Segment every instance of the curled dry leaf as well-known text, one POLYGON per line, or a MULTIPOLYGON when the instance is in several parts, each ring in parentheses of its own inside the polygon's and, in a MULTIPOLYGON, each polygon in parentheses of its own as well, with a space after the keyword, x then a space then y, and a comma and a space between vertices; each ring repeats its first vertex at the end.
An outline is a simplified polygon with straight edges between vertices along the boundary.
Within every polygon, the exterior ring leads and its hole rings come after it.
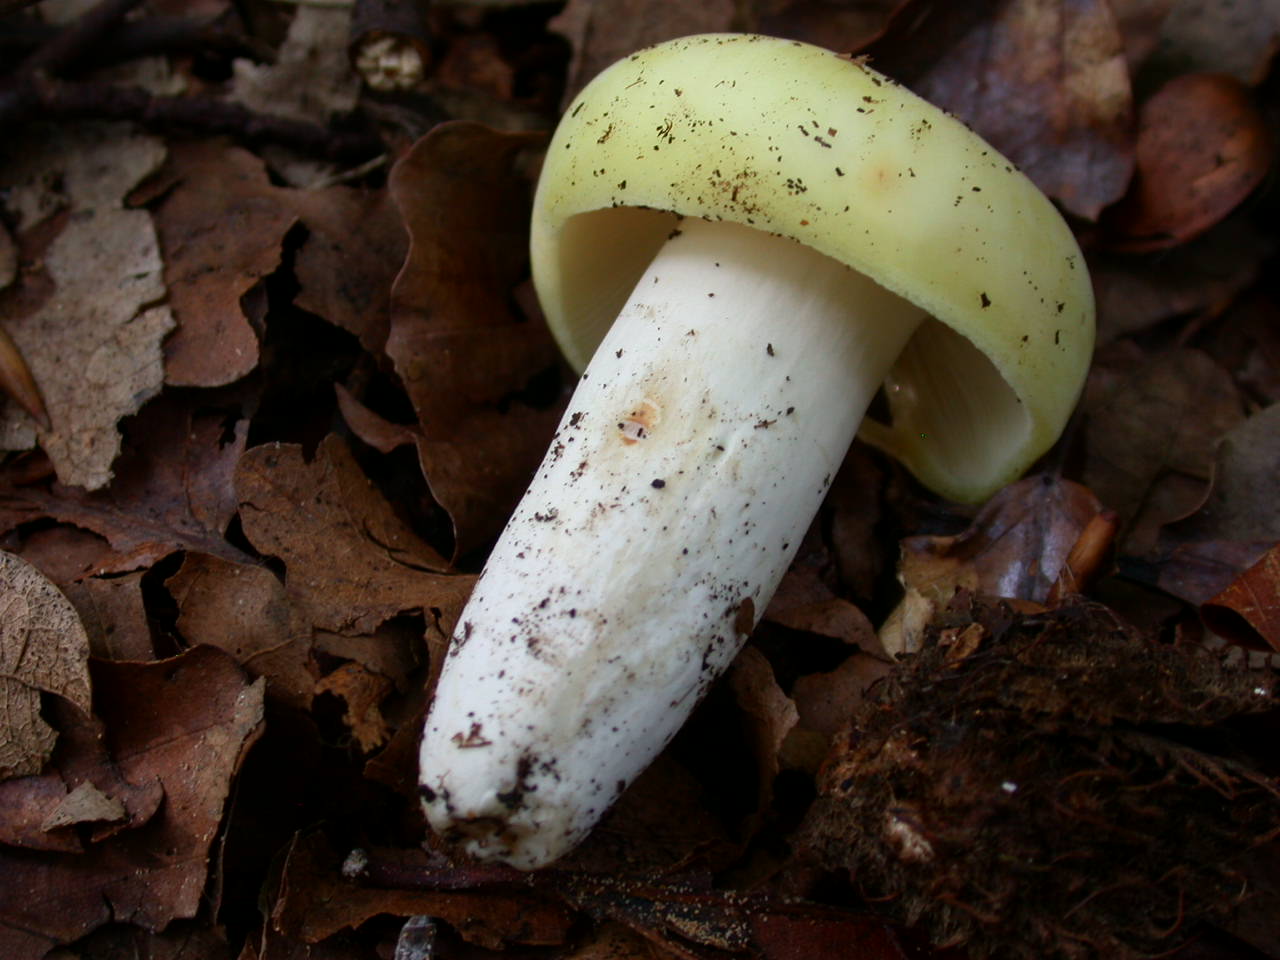
POLYGON ((1270 169, 1273 153, 1270 131, 1247 89, 1238 81, 1222 74, 1187 74, 1174 78, 1141 107, 1136 152, 1136 173, 1129 194, 1104 217, 1104 224, 1112 233, 1108 245, 1127 251, 1154 251, 1179 245, 1199 235, 1224 218, 1262 182, 1270 169))
MULTIPOLYGON (((7 880, 0 887, 0 955, 17 960, 39 960, 52 947, 69 942, 108 922, 125 919, 147 930, 160 930, 176 919, 194 917, 200 909, 208 877, 210 847, 216 837, 232 779, 248 748, 262 732, 264 682, 251 682, 229 656, 210 648, 196 648, 178 657, 152 663, 94 662, 95 708, 104 725, 103 743, 112 768, 129 784, 159 783, 164 799, 145 822, 95 843, 73 858, 37 858, 0 851, 0 870, 7 880)), ((89 777, 106 794, 116 792, 100 779, 89 777)))
POLYGON ((773 0, 762 4, 757 30, 767 35, 799 40, 840 52, 860 49, 881 35, 897 10, 911 0, 869 0, 853 4, 832 4, 816 0, 773 0))
POLYGON ((1227 588, 1211 600, 1205 615, 1211 614, 1213 608, 1224 608, 1236 614, 1274 649, 1280 651, 1280 544, 1271 549, 1227 588))
POLYGON ((243 530, 260 552, 279 558, 285 565, 285 592, 307 626, 339 633, 370 634, 382 623, 407 611, 422 611, 430 621, 439 609, 442 630, 450 633, 474 578, 433 573, 446 567, 445 561, 397 518, 392 508, 360 470, 343 442, 333 435, 322 443, 313 461, 307 464, 299 446, 277 444, 253 448, 242 457, 237 475, 243 530))
POLYGON ((316 686, 317 694, 328 693, 341 699, 345 705, 343 721, 349 730, 359 750, 367 754, 382 746, 391 737, 391 731, 379 705, 392 689, 390 680, 354 662, 347 662, 323 678, 316 686))
POLYGON ((58 735, 41 716, 41 693, 50 693, 64 698, 86 713, 90 710, 89 641, 74 607, 56 587, 33 566, 12 554, 0 553, 0 705, 0 778, 39 774, 51 755, 58 735))
POLYGON ((960 117, 1026 173, 1042 190, 1079 216, 1092 219, 1124 193, 1132 171, 1132 99, 1122 39, 1111 5, 1105 0, 982 0, 960 4, 926 0, 903 4, 884 36, 861 51, 873 57, 877 68, 909 86, 915 92, 960 117))
POLYGON ((746 721, 747 733, 752 743, 758 778, 757 793, 757 807, 753 814, 753 820, 762 816, 772 803, 774 781, 781 769, 780 754, 784 741, 797 724, 799 717, 795 703, 780 688, 768 659, 755 647, 747 646, 736 658, 728 675, 728 681, 746 721))
POLYGON ((392 293, 392 332, 386 349, 410 397, 426 439, 420 445, 420 461, 434 498, 451 516, 455 533, 455 556, 465 553, 497 535, 530 479, 558 419, 558 409, 536 409, 516 399, 535 375, 552 370, 558 354, 542 322, 523 321, 512 313, 511 294, 527 268, 528 187, 513 171, 518 152, 541 142, 541 135, 499 133, 474 123, 452 122, 438 125, 395 164, 389 184, 410 236, 410 249, 392 293))

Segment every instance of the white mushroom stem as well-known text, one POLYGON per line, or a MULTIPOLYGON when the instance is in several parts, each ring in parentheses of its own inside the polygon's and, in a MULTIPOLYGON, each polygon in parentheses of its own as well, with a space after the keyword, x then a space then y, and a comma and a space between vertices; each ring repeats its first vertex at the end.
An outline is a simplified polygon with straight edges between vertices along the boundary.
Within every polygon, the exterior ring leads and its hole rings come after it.
POLYGON ((924 313, 850 269, 795 242, 732 224, 685 220, 650 265, 588 367, 539 471, 493 552, 459 622, 427 722, 421 756, 422 795, 433 828, 475 856, 533 869, 570 850, 676 733, 708 686, 729 664, 763 612, 816 512, 879 385, 924 313))

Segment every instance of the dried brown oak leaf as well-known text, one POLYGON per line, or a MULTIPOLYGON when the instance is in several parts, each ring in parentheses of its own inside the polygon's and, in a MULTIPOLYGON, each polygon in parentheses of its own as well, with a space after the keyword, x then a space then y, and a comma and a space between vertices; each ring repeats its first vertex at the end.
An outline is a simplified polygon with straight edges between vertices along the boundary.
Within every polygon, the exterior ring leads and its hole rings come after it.
POLYGON ((127 426, 125 451, 116 466, 116 478, 108 490, 88 493, 55 485, 50 489, 34 486, 0 485, 0 526, 7 530, 23 523, 50 518, 96 533, 103 539, 98 553, 80 575, 118 573, 142 569, 178 550, 195 550, 242 562, 250 559, 225 539, 226 527, 237 510, 232 475, 245 441, 247 423, 239 420, 229 431, 224 416, 194 412, 189 401, 166 396, 146 406, 127 426))
MULTIPOLYGON (((19 158, 0 177, 18 179, 14 192, 42 192, 55 182, 59 190, 52 199, 30 201, 38 211, 65 208, 65 214, 22 237, 24 259, 40 265, 4 294, 0 304, 9 331, 35 377, 51 419, 52 429, 40 431, 39 443, 52 460, 61 482, 96 491, 112 480, 112 464, 120 450, 119 420, 136 412, 163 384, 161 342, 174 327, 168 306, 157 305, 166 296, 159 246, 149 214, 123 208, 124 195, 162 162, 165 147, 156 139, 124 133, 118 126, 62 127, 45 143, 14 151, 19 158)), ((29 417, 11 405, 4 410, 4 445, 11 450, 29 447, 35 439, 29 417)))
POLYGON ((261 565, 235 562, 217 556, 191 551, 185 554, 182 565, 164 584, 178 606, 177 630, 188 643, 216 646, 228 653, 252 676, 267 678, 269 696, 304 710, 310 709, 318 671, 313 661, 309 626, 298 623, 287 597, 285 586, 274 572, 261 565))
POLYGON ((1113 10, 1107 0, 975 0, 963 4, 932 0, 904 4, 882 37, 859 52, 870 54, 876 67, 966 122, 1019 167, 1046 193, 1077 215, 1091 220, 1125 193, 1132 171, 1132 98, 1122 40, 1113 10))
POLYGON ((471 588, 474 577, 439 574, 448 565, 397 518, 391 506, 364 475, 343 442, 334 435, 324 440, 309 464, 298 446, 274 444, 253 448, 243 456, 237 474, 241 521, 246 536, 259 551, 284 562, 286 595, 310 627, 337 633, 370 634, 382 623, 407 611, 422 611, 430 623, 439 611, 440 629, 448 636, 471 588))
POLYGON ((1274 404, 1234 424, 1214 446, 1213 489, 1202 510, 1185 524, 1179 525, 1179 532, 1201 538, 1243 541, 1280 541, 1280 514, 1276 501, 1276 481, 1280 474, 1280 404, 1274 404))
POLYGON ((201 141, 175 144, 164 175, 177 183, 154 212, 165 261, 165 278, 178 327, 165 346, 166 383, 179 386, 217 387, 238 380, 256 367, 259 356, 258 335, 241 309, 241 298, 280 264, 282 238, 297 219, 294 211, 271 185, 261 161, 246 151, 216 142, 201 141))
POLYGON ((50 712, 50 719, 59 732, 59 741, 46 773, 39 776, 22 777, 0 782, 0 842, 25 849, 82 853, 87 845, 97 843, 124 830, 132 830, 148 822, 157 813, 165 794, 157 778, 153 777, 131 784, 107 751, 103 721, 58 701, 50 712), (52 822, 60 806, 75 792, 88 786, 122 815, 107 821, 80 821, 63 825, 52 822))
POLYGON ((1275 546, 1227 588, 1210 601, 1210 608, 1224 608, 1233 612, 1244 620, 1258 635, 1275 649, 1280 651, 1280 546, 1275 546))
POLYGON ((1161 528, 1198 510, 1209 494, 1215 448, 1220 438, 1244 418, 1242 400, 1228 373, 1201 351, 1176 347, 1150 356, 1138 356, 1122 343, 1100 355, 1090 375, 1084 400, 1086 453, 1082 479, 1106 506, 1117 511, 1127 529, 1123 541, 1125 551, 1140 556, 1153 548, 1161 528))
POLYGON ((1103 224, 1111 233, 1107 245, 1126 251, 1155 251, 1186 243, 1223 219, 1261 183, 1271 168, 1273 149, 1270 132, 1249 91, 1238 81, 1222 74, 1185 74, 1170 81, 1141 106, 1136 151, 1137 170, 1129 193, 1104 216, 1103 224))
POLYGON ((98 842, 79 855, 19 855, 0 848, 0 953, 8 960, 38 960, 52 947, 70 942, 109 922, 131 923, 156 932, 176 919, 193 917, 200 911, 208 877, 210 849, 216 837, 231 784, 248 748, 260 734, 263 722, 263 681, 253 681, 223 652, 202 646, 171 659, 151 663, 95 662, 92 667, 95 712, 103 719, 106 748, 123 778, 131 784, 159 780, 165 799, 148 822, 98 842))
POLYGON ((48 693, 63 697, 86 713, 90 710, 89 641, 74 607, 40 571, 15 555, 0 552, 0 778, 39 774, 52 753, 58 735, 41 716, 41 693, 48 693))
POLYGON ((524 321, 513 313, 512 292, 527 270, 529 185, 514 172, 518 152, 541 142, 541 135, 502 133, 462 120, 436 126, 394 165, 389 185, 410 236, 410 249, 392 293, 392 332, 386 347, 413 405, 425 439, 419 445, 419 459, 433 496, 452 518, 457 556, 485 543, 500 531, 545 451, 560 411, 530 407, 517 398, 535 376, 556 364, 557 351, 542 321, 524 321))
POLYGON ((1027 616, 962 594, 934 624, 919 652, 902 661, 856 713, 824 772, 801 842, 827 868, 848 872, 866 896, 895 919, 917 926, 937 944, 968 946, 972 956, 1081 958, 1097 956, 1135 958, 1170 949, 1197 929, 1196 920, 1224 918, 1249 894, 1240 874, 1243 854, 1280 828, 1280 785, 1260 773, 1232 746, 1239 741, 1220 723, 1275 707, 1274 676, 1228 664, 1202 648, 1165 646, 1138 635, 1101 606, 1081 603, 1027 616))

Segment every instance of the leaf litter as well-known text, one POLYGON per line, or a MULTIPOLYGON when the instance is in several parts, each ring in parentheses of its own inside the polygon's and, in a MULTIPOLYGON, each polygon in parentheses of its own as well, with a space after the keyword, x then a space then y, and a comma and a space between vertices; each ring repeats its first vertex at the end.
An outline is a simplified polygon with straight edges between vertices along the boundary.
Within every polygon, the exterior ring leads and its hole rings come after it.
POLYGON ((822 3, 782 0, 677 8, 656 1, 435 5, 426 16, 435 66, 415 85, 392 92, 359 88, 344 30, 352 12, 268 3, 109 3, 84 18, 85 4, 6 5, 0 24, 19 110, 0 156, 0 319, 45 400, 50 427, 6 401, 0 420, 0 541, 10 573, 3 638, 7 778, 0 783, 0 952, 9 957, 357 958, 362 956, 628 958, 999 956, 1280 956, 1276 786, 1274 680, 1280 587, 1274 490, 1280 362, 1268 272, 1276 255, 1269 127, 1275 96, 1267 5, 1181 2, 822 3), (1051 457, 979 510, 936 500, 879 455, 856 444, 749 648, 679 736, 577 852, 534 876, 454 860, 426 830, 414 793, 417 733, 454 624, 486 552, 538 461, 571 384, 531 296, 525 248, 532 179, 559 105, 605 64, 640 45, 690 31, 758 28, 857 54, 949 108, 1008 154, 1069 213, 1096 279, 1101 345, 1078 421, 1051 457), (106 70, 83 58, 97 53, 150 54, 106 70), (56 628, 30 626, 31 603, 58 610, 56 628), (25 82, 36 62, 49 63, 43 87, 25 82))

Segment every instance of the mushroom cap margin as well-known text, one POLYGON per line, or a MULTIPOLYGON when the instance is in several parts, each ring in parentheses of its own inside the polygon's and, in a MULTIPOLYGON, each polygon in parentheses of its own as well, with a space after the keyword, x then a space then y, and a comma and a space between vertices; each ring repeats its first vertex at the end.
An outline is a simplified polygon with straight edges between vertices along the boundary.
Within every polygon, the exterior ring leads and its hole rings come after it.
POLYGON ((684 216, 733 221, 796 240, 867 275, 930 314, 886 382, 891 422, 866 421, 859 435, 897 457, 925 484, 953 500, 980 501, 1021 473, 1057 439, 1079 396, 1094 346, 1094 300, 1088 273, 1076 240, 1052 203, 1006 158, 954 118, 859 61, 801 42, 744 34, 707 34, 673 40, 637 52, 599 74, 572 102, 550 143, 535 197, 531 228, 532 277, 549 324, 569 362, 581 371, 653 255, 684 216))

